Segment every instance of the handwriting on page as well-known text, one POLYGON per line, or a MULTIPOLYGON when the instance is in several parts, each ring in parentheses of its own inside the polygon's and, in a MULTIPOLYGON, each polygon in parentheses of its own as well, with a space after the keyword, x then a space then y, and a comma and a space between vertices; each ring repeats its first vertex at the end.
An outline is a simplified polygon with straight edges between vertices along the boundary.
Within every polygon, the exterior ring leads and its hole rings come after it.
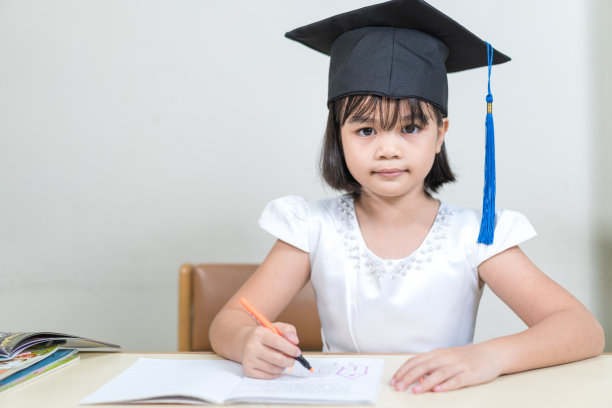
POLYGON ((282 376, 272 381, 268 380, 246 379, 241 385, 241 391, 249 393, 248 388, 259 393, 269 393, 273 395, 285 395, 306 394, 315 392, 319 395, 339 395, 350 393, 367 374, 369 369, 368 365, 341 364, 337 362, 326 362, 323 358, 322 360, 311 361, 314 373, 308 371, 298 364, 295 365, 282 376))
POLYGON ((247 394, 254 391, 258 394, 264 394, 273 395, 278 397, 289 396, 294 396, 297 394, 307 394, 316 392, 319 395, 343 395, 350 392, 352 387, 348 384, 332 379, 326 379, 324 380, 320 378, 305 380, 302 377, 301 381, 283 381, 273 380, 275 381, 249 379, 241 384, 241 392, 247 394))
POLYGON ((296 364, 281 377, 281 379, 287 377, 295 377, 306 378, 321 377, 333 375, 351 379, 360 377, 367 374, 369 367, 365 365, 355 365, 351 364, 347 365, 342 365, 335 362, 330 363, 317 361, 317 362, 313 364, 314 373, 311 372, 296 364))

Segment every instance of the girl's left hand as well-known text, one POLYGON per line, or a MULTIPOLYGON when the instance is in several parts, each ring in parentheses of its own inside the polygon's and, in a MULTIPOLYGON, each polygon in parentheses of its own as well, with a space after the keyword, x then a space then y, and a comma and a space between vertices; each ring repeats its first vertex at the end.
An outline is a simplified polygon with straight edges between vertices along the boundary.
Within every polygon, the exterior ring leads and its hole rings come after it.
POLYGON ((408 360, 394 375, 390 383, 399 391, 403 391, 415 383, 411 390, 415 393, 421 393, 429 391, 446 391, 488 382, 498 377, 502 371, 495 356, 479 343, 471 345, 441 349, 437 349, 430 352, 418 355, 408 360))

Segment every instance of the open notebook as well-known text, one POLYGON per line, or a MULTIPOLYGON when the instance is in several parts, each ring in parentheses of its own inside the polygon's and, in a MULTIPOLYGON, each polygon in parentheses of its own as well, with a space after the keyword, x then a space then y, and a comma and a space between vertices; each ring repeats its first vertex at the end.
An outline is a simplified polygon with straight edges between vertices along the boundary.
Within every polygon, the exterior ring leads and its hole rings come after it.
POLYGON ((99 389, 82 400, 79 404, 122 403, 152 403, 225 404, 242 402, 257 403, 355 404, 376 404, 380 381, 384 366, 384 360, 373 358, 315 358, 311 357, 307 359, 315 370, 312 374, 297 363, 281 377, 273 380, 262 380, 245 377, 240 364, 226 360, 184 360, 150 359, 142 358, 99 389))

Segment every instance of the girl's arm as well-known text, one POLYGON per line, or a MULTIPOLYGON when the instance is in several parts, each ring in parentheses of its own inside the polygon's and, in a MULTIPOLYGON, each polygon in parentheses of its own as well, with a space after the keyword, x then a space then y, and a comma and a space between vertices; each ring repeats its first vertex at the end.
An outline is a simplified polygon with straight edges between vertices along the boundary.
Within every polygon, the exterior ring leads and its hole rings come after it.
POLYGON ((274 321, 307 282, 310 276, 310 263, 308 254, 278 239, 264 261, 260 266, 238 291, 224 306, 212 322, 209 332, 212 347, 215 352, 223 357, 242 363, 246 375, 258 378, 275 378, 287 367, 293 365, 294 361, 293 357, 299 356, 298 339, 295 329, 292 325, 281 323, 274 323, 289 341, 265 328, 258 325, 239 303, 238 299, 243 296, 259 309, 269 320, 274 321))
POLYGON ((539 270, 518 247, 513 247, 481 263, 479 267, 480 278, 530 327, 523 332, 490 340, 479 344, 437 350, 414 357, 404 364, 390 382, 400 391, 422 378, 422 382, 413 388, 413 392, 438 391, 449 390, 490 381, 500 375, 580 360, 599 355, 604 347, 604 333, 598 322, 578 300, 539 270))

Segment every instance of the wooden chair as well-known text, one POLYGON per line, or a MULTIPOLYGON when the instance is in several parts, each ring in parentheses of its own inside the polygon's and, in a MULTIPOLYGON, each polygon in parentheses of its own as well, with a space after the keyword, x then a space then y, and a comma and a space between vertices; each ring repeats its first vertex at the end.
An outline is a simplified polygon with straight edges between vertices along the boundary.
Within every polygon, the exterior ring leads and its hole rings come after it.
MULTIPOLYGON (((220 309, 239 288, 259 265, 253 264, 201 264, 197 265, 183 264, 179 271, 179 316, 178 347, 179 351, 212 351, 208 334, 210 324, 220 309)), ((320 324, 313 290, 309 281, 308 283, 276 320, 292 324, 296 327, 300 340, 299 347, 304 351, 321 351, 322 347, 320 324)))

